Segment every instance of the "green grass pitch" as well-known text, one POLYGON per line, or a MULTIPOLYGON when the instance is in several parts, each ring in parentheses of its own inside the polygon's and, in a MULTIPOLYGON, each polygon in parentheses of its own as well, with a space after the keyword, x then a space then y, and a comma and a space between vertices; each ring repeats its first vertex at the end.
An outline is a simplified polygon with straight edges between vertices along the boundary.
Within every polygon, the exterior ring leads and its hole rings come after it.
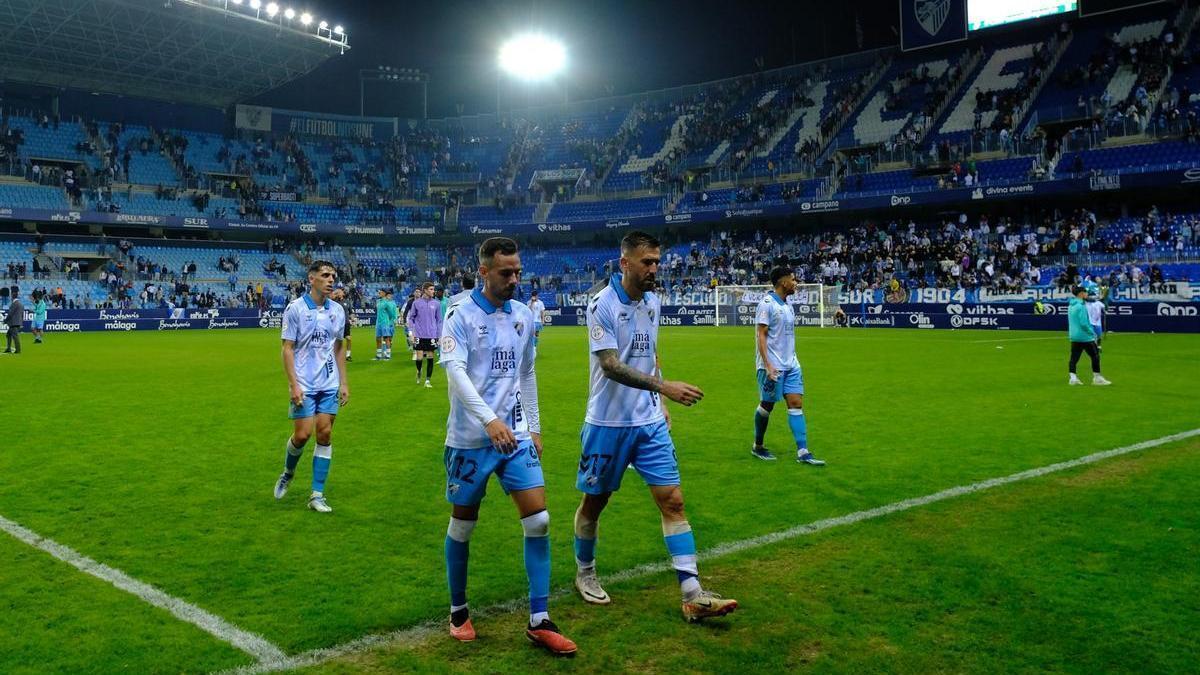
MULTIPOLYGON (((371 329, 357 329, 350 402, 335 423, 328 517, 305 510, 311 444, 291 493, 279 503, 270 496, 290 427, 277 330, 56 335, 0 361, 0 418, 7 432, 0 454, 0 515, 258 634, 292 654, 442 619, 447 607, 442 549, 447 517, 441 449, 448 404, 440 368, 432 391, 416 386, 407 351, 376 364, 371 329)), ((613 605, 596 609, 568 595, 552 602, 551 613, 581 648, 577 658, 556 662, 523 642, 520 611, 480 619, 478 643, 457 645, 440 635, 413 648, 383 648, 314 666, 312 672, 431 670, 730 671, 748 667, 829 671, 1187 671, 1200 661, 1195 632, 1200 625, 1199 441, 1192 440, 705 562, 700 569, 705 586, 742 601, 737 614, 698 627, 682 623, 673 574, 655 574, 612 585, 613 605)), ((1194 336, 1120 334, 1107 339, 1103 367, 1114 387, 1066 387, 1066 337, 1044 333, 799 330, 797 347, 804 370, 810 448, 830 465, 821 470, 793 463, 786 419, 775 414, 767 439, 782 461, 766 464, 749 456, 756 390, 750 329, 663 328, 659 348, 666 375, 699 384, 707 395, 696 408, 671 407, 688 512, 701 549, 1199 427, 1200 339, 1194 336)), ((198 672, 250 665, 250 656, 7 535, 0 534, 0 672, 198 672)), ((555 587, 567 586, 573 573, 571 520, 579 498, 574 485, 587 383, 586 337, 582 328, 551 328, 544 332, 538 362, 555 587)), ((477 609, 525 594, 520 525, 511 504, 493 482, 472 542, 470 596, 477 609)), ((601 523, 597 557, 601 575, 666 559, 656 511, 637 474, 631 471, 601 523)))

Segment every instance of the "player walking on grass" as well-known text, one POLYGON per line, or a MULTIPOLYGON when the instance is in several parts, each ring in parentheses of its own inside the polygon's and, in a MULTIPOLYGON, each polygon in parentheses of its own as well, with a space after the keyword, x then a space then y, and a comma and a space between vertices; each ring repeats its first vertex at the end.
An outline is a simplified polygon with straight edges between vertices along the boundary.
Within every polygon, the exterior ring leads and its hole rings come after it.
POLYGON ((442 323, 440 301, 434 297, 434 284, 426 282, 422 288, 421 296, 414 300, 406 316, 406 323, 410 327, 414 341, 413 359, 416 367, 417 384, 421 384, 421 368, 423 359, 426 367, 424 384, 426 388, 432 388, 431 379, 438 340, 441 333, 442 323))
POLYGON ((32 323, 32 332, 34 336, 34 344, 39 344, 43 343, 44 327, 47 317, 47 306, 43 292, 35 292, 31 296, 34 301, 34 315, 32 323))
POLYGON ((577 648, 550 620, 547 607, 550 590, 549 514, 546 510, 544 482, 541 464, 542 444, 532 336, 532 315, 526 306, 511 299, 520 280, 521 265, 515 241, 499 237, 484 240, 479 253, 479 272, 484 288, 473 292, 469 299, 451 307, 441 334, 441 363, 447 374, 450 403, 444 459, 447 473, 447 499, 453 506, 445 543, 445 556, 451 601, 449 634, 460 641, 471 641, 477 637, 469 618, 467 595, 468 548, 489 477, 494 473, 517 507, 524 533, 524 560, 529 583, 530 619, 526 632, 528 639, 556 654, 573 654, 577 648))
POLYGON ((786 300, 797 290, 793 270, 775 267, 770 276, 773 289, 760 300, 756 313, 756 362, 760 401, 755 413, 755 438, 751 453, 761 460, 776 460, 775 456, 763 445, 771 411, 779 400, 786 401, 789 426, 796 444, 798 462, 816 466, 824 466, 825 462, 817 459, 808 451, 806 422, 802 408, 804 388, 802 371, 795 352, 795 317, 793 308, 786 300))
POLYGON ((683 616, 690 621, 728 614, 736 609, 738 603, 701 588, 698 574, 695 539, 685 514, 675 450, 669 431, 670 419, 660 395, 689 407, 703 398, 703 391, 689 383, 663 380, 657 353, 660 301, 653 291, 661 255, 659 242, 649 234, 635 231, 626 235, 621 242, 620 274, 613 275, 609 283, 593 298, 587 310, 590 352, 590 390, 585 423, 581 434, 582 452, 576 487, 585 494, 575 516, 576 587, 586 602, 607 605, 611 600, 597 580, 595 561, 598 521, 613 492, 619 489, 627 466, 632 465, 645 481, 660 511, 663 536, 681 587, 683 616))
POLYGON ((1097 336, 1090 322, 1086 302, 1089 291, 1085 286, 1076 286, 1073 290, 1075 297, 1070 301, 1068 309, 1069 335, 1071 350, 1069 365, 1069 385, 1083 385, 1076 373, 1077 363, 1084 352, 1090 357, 1093 374, 1092 385, 1105 386, 1112 384, 1101 375, 1100 355, 1096 345, 1097 336))
POLYGON ((288 379, 291 404, 289 416, 294 421, 294 429, 286 444, 285 467, 275 486, 274 495, 277 500, 284 497, 292 480, 304 447, 315 430, 316 440, 312 465, 312 491, 307 504, 310 509, 324 513, 332 511, 324 496, 325 483, 329 472, 332 452, 331 439, 332 427, 340 406, 346 405, 350 395, 346 374, 344 345, 342 339, 346 318, 341 305, 328 298, 336 281, 335 267, 330 263, 319 259, 311 264, 308 271, 309 291, 287 306, 282 321, 282 355, 285 373, 288 379))
POLYGON ((388 289, 380 289, 376 307, 376 339, 377 347, 375 360, 390 360, 395 326, 397 315, 397 308, 388 289))
POLYGON ((539 297, 537 290, 532 290, 529 306, 534 318, 534 342, 535 348, 538 344, 540 339, 540 333, 543 328, 543 318, 545 310, 545 304, 539 297))

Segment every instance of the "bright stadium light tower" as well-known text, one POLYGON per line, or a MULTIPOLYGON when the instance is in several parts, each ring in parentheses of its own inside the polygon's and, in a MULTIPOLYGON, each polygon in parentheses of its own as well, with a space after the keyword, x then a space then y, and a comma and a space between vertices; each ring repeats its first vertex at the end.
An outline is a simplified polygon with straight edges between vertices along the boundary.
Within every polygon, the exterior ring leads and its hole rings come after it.
POLYGON ((515 36, 502 45, 499 54, 499 65, 502 70, 515 78, 529 82, 537 82, 549 80, 563 72, 566 67, 567 57, 566 48, 561 41, 539 34, 531 33, 515 36))

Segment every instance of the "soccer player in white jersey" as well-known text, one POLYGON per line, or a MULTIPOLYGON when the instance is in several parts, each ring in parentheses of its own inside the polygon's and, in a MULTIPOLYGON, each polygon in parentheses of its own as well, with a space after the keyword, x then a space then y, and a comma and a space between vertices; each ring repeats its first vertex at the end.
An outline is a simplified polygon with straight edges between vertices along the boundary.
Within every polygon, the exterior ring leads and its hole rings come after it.
POLYGON ((534 345, 537 346, 543 326, 543 318, 545 311, 545 304, 539 297, 537 290, 532 290, 529 306, 534 318, 534 345))
POLYGON ((777 458, 763 445, 771 411, 779 400, 786 401, 789 425, 797 448, 797 461, 814 466, 824 466, 825 462, 817 459, 808 451, 806 422, 802 408, 804 388, 802 371, 795 352, 795 317, 793 309, 786 299, 796 291, 796 281, 792 269, 776 268, 770 274, 773 289, 760 300, 756 313, 756 362, 760 401, 755 416, 755 438, 751 454, 760 459, 773 461, 777 458))
POLYGON ((288 305, 282 319, 282 354, 284 370, 288 380, 291 406, 289 415, 295 426, 286 444, 285 467, 275 486, 274 497, 279 500, 285 496, 306 443, 315 430, 316 446, 313 452, 312 490, 308 503, 309 509, 324 513, 332 511, 324 496, 325 483, 330 469, 332 450, 331 441, 332 427, 340 406, 346 405, 350 396, 342 337, 345 329, 346 317, 342 306, 330 298, 336 279, 336 271, 331 263, 320 260, 311 263, 308 272, 309 291, 288 305))
POLYGON ((612 601, 597 580, 595 562, 598 520, 613 492, 619 489, 627 466, 633 466, 648 486, 660 512, 663 536, 681 587, 683 616, 689 621, 729 614, 738 604, 700 587, 694 536, 686 518, 674 445, 669 433, 670 419, 660 395, 689 407, 703 398, 703 392, 691 384, 663 379, 656 349, 661 303, 653 291, 661 255, 660 243, 648 233, 633 231, 621 240, 620 272, 592 300, 587 309, 590 352, 590 390, 576 487, 585 494, 575 516, 576 587, 586 602, 605 605, 612 601))
POLYGON ((445 555, 451 603, 449 632, 456 639, 469 642, 477 637, 469 617, 466 589, 469 545, 489 477, 494 474, 516 506, 524 533, 524 562, 529 583, 530 621, 525 634, 529 640, 557 655, 573 654, 577 648, 550 620, 547 607, 550 590, 549 522, 541 463, 542 443, 532 339, 532 315, 527 306, 511 299, 520 280, 521 266, 516 241, 496 236, 483 242, 479 254, 479 275, 483 280, 483 288, 449 310, 440 336, 440 362, 447 374, 450 402, 444 458, 447 475, 446 499, 453 505, 445 543, 445 555))

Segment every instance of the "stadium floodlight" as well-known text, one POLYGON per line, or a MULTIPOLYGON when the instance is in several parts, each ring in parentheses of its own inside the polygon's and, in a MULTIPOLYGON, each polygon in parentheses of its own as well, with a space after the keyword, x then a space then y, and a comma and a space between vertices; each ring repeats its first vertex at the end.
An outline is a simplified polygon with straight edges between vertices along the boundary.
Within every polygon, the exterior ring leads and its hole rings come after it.
POLYGON ((566 67, 566 49, 562 42, 544 35, 531 33, 516 36, 508 41, 501 47, 499 55, 499 64, 502 70, 519 79, 532 82, 547 80, 561 73, 566 67))
POLYGON ((321 20, 318 27, 321 30, 326 30, 328 29, 329 25, 327 21, 321 20))
POLYGON ((250 5, 251 9, 258 10, 261 8, 261 0, 250 0, 250 5))
POLYGON ((243 1, 244 0, 231 0, 231 2, 235 5, 241 5, 243 1))
POLYGON ((313 19, 312 15, 306 12, 301 15, 300 20, 303 25, 307 26, 311 24, 313 19))
POLYGON ((333 28, 333 33, 338 35, 342 35, 344 32, 343 26, 339 25, 338 25, 333 28))
POLYGON ((275 17, 279 10, 278 4, 274 2, 271 2, 266 5, 266 10, 267 14, 271 17, 275 17))
POLYGON ((285 10, 284 15, 288 20, 293 20, 296 15, 295 10, 289 7, 285 10))

